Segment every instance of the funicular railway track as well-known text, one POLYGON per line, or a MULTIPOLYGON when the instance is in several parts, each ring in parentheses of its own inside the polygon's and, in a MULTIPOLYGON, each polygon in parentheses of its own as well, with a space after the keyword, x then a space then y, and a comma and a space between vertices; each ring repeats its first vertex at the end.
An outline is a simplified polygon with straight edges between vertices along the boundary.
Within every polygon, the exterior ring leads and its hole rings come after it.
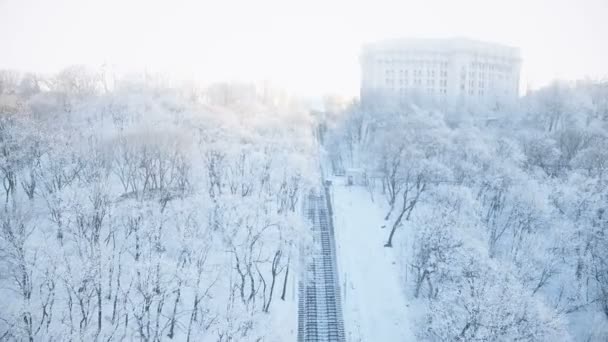
POLYGON ((312 224, 312 244, 303 256, 307 259, 303 261, 306 273, 299 282, 298 330, 298 342, 334 341, 341 342, 345 341, 344 328, 336 258, 334 234, 331 213, 331 204, 328 200, 327 187, 325 193, 311 194, 308 198, 308 216, 312 224))

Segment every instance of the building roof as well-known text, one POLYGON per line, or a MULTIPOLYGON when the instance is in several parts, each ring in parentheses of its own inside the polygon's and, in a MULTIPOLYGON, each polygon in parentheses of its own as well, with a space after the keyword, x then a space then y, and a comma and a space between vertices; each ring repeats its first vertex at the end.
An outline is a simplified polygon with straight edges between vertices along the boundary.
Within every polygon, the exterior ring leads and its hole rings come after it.
POLYGON ((519 48, 512 47, 500 44, 492 43, 457 37, 459 38, 426 39, 416 38, 405 38, 385 40, 366 44, 363 47, 363 54, 374 52, 398 52, 401 50, 415 50, 433 52, 445 52, 450 53, 463 52, 500 55, 520 59, 520 52, 519 48))

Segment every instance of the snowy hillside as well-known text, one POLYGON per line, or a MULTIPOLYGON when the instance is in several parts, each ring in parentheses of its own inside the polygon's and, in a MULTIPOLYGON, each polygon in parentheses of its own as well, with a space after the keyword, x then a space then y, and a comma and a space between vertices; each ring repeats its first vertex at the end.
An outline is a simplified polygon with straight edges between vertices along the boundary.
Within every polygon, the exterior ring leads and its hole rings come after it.
POLYGON ((72 67, 47 78, 22 74, 18 82, 2 82, 0 99, 0 341, 349 341, 608 341, 608 88, 605 83, 555 84, 532 93, 510 108, 495 108, 490 114, 457 108, 446 110, 409 104, 363 107, 357 102, 335 107, 333 112, 309 112, 301 103, 245 85, 221 84, 202 90, 187 84, 169 84, 149 74, 112 79, 83 67, 72 67))

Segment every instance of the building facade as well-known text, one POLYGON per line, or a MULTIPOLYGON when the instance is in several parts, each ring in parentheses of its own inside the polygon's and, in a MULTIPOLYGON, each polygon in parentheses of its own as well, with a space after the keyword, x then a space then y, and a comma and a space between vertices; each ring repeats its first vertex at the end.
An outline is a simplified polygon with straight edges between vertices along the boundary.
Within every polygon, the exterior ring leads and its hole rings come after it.
POLYGON ((377 103, 378 100, 409 101, 427 101, 448 105, 481 105, 497 107, 515 100, 519 97, 519 88, 521 61, 519 49, 511 47, 459 38, 451 39, 408 39, 385 41, 364 45, 361 57, 361 101, 364 105, 377 103))

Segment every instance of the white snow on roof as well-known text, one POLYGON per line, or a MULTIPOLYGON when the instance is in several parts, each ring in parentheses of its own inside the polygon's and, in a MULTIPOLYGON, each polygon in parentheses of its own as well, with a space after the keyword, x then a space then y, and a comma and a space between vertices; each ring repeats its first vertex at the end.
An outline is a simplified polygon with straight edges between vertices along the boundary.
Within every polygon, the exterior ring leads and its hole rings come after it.
POLYGON ((363 52, 401 52, 404 50, 413 51, 417 50, 421 51, 436 52, 457 52, 462 51, 484 53, 493 54, 508 55, 516 58, 520 58, 520 50, 517 48, 499 44, 480 41, 464 38, 425 39, 415 38, 401 38, 397 39, 386 40, 365 44, 363 48, 363 52))

